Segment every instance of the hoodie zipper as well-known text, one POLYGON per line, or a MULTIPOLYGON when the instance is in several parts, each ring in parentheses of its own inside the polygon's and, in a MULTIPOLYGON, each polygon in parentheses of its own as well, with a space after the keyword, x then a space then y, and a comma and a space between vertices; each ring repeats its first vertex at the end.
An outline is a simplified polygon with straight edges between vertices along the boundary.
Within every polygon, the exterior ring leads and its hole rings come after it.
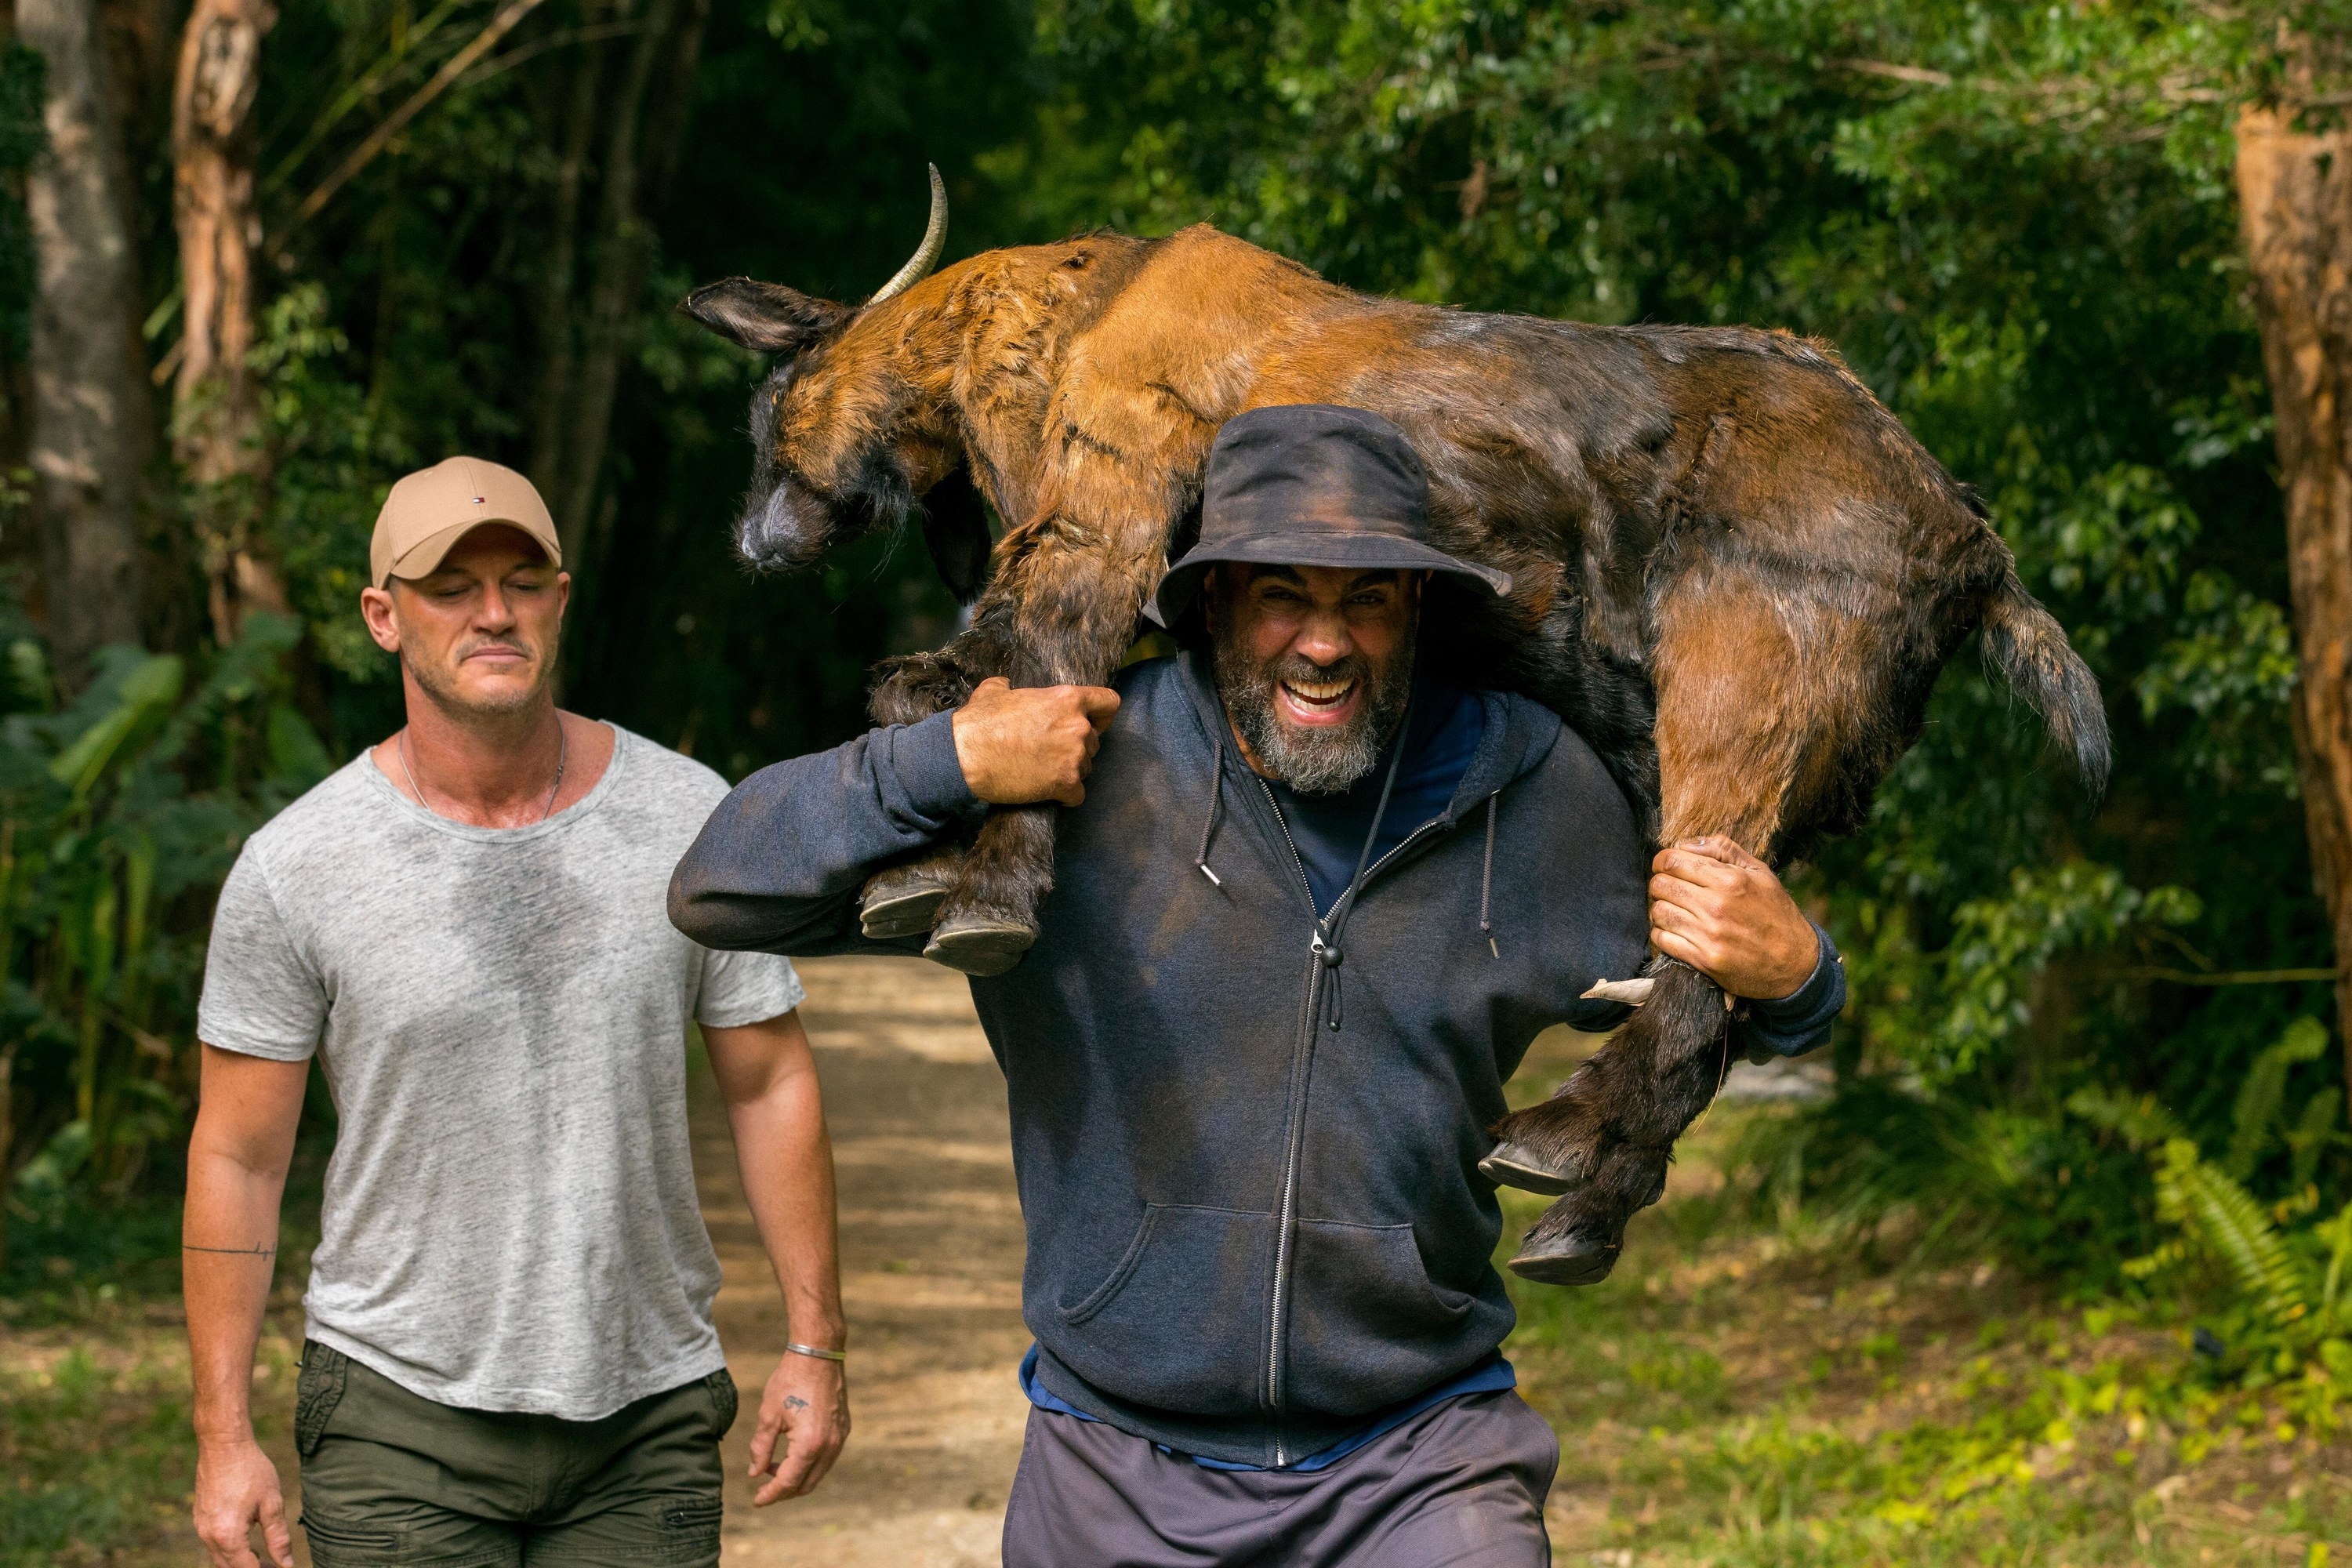
MULTIPOLYGON (((1277 1243, 1269 1310, 1267 1377, 1268 1401, 1276 1418, 1276 1468, 1291 1463, 1285 1424, 1286 1396, 1284 1366, 1292 1256, 1296 1230, 1297 1183, 1303 1152, 1305 1104, 1318 1016, 1323 966, 1319 931, 1311 935, 1306 987, 1294 1048, 1289 1101, 1289 1133, 1282 1174, 1277 1221, 1277 1243)), ((1314 912, 1314 897, 1298 848, 1275 795, 1263 778, 1255 777, 1289 851, 1310 912, 1314 912)), ((1451 826, 1443 816, 1421 826, 1366 869, 1356 889, 1359 900, 1381 870, 1430 833, 1451 826)))

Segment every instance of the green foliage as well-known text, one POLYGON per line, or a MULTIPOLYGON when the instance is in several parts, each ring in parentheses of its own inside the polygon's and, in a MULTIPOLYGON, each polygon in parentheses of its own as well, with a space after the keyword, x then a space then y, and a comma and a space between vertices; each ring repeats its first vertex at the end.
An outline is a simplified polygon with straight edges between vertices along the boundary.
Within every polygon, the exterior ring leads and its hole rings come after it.
POLYGON ((37 646, 20 641, 12 658, 18 710, 0 721, 0 1082, 13 1082, 20 1107, 9 1130, 22 1141, 11 1204, 36 1218, 84 1187, 123 1193, 141 1177, 150 1151, 176 1138, 191 1108, 195 1047, 188 1030, 212 895, 247 831, 325 773, 326 754, 289 701, 284 662, 299 629, 282 618, 254 616, 238 645, 220 654, 192 691, 182 658, 120 647, 101 651, 97 677, 68 707, 53 710, 37 646))
POLYGON ((267 529, 271 553, 284 573, 310 643, 330 669, 343 680, 365 686, 383 679, 393 663, 373 641, 356 613, 358 595, 368 580, 368 546, 375 517, 392 479, 412 464, 412 453, 386 431, 364 388, 348 374, 349 340, 331 321, 326 290, 315 282, 304 282, 276 297, 263 315, 253 356, 274 472, 267 529))
POLYGON ((2250 1180, 2267 1143, 2283 1130, 2279 1125, 2289 1068, 2295 1064, 2318 1061, 2327 1050, 2328 1037, 2325 1027, 2315 1017, 2297 1019, 2277 1043, 2259 1053, 2241 1086, 2233 1115, 2231 1142, 2221 1167, 2233 1183, 2250 1180))
MULTIPOLYGON (((2319 1206, 2318 1191, 2308 1185, 2284 1201, 2265 1205, 2242 1185, 2274 1142, 2291 1141, 2280 1113, 2287 1068, 2320 1058, 2328 1041, 2315 1019, 2297 1019, 2276 1043, 2260 1054, 2241 1088, 2228 1152, 2222 1161, 2208 1160, 2179 1123, 2147 1096, 2135 1101, 2095 1090, 2081 1090, 2068 1100, 2070 1111, 2150 1153, 2158 1220, 2174 1233, 2159 1247, 2122 1266, 2125 1275, 2144 1281, 2199 1260, 2215 1266, 2225 1315, 2219 1355, 2233 1374, 2257 1388, 2305 1371, 2325 1389, 2352 1368, 2352 1321, 2347 1321, 2344 1267, 2352 1257, 2352 1203, 2324 1223, 2295 1225, 2319 1206)), ((2333 1121, 2333 1093, 2313 1102, 2323 1114, 2298 1119, 2296 1133, 2333 1121)))
POLYGON ((2168 1139, 2159 1154, 2156 1181, 2159 1217, 2190 1234, 2226 1266, 2231 1281, 2257 1322, 2274 1334, 2292 1334, 2312 1316, 2303 1278, 2269 1215, 2226 1171, 2202 1159, 2194 1142, 2187 1139, 2168 1139))

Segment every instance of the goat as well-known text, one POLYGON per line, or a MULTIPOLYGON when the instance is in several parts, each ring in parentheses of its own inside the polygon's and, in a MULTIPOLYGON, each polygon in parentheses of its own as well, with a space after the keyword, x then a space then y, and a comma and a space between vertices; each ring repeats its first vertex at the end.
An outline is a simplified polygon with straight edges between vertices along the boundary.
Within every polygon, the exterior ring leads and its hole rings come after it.
MULTIPOLYGON (((2109 738, 2096 683, 2052 616, 2027 591, 1981 508, 1822 342, 1751 328, 1612 327, 1450 309, 1367 296, 1204 225, 1153 240, 1107 233, 986 252, 935 273, 946 208, 934 170, 932 223, 913 261, 862 308, 742 278, 698 288, 681 308, 736 343, 780 356, 751 405, 756 468, 737 543, 755 567, 802 567, 844 540, 926 509, 925 534, 952 587, 977 601, 970 627, 939 652, 894 660, 873 695, 877 720, 905 723, 961 702, 979 679, 1003 673, 1020 685, 1105 681, 1134 638, 1140 607, 1196 517, 1204 459, 1219 426, 1245 408, 1303 402, 1363 406, 1403 427, 1428 469, 1433 543, 1511 574, 1507 598, 1443 605, 1449 640, 1484 684, 1513 688, 1552 707, 1594 745, 1659 843, 1722 833, 1776 866, 1861 823, 1878 782, 1916 738, 1939 668, 1974 628, 1991 663, 2039 709, 2094 792, 2105 783, 2109 738), (1006 524, 992 548, 974 487, 1006 524)), ((1549 1100, 1498 1122, 1490 1177, 1559 1196, 1511 1264, 1529 1279, 1583 1284, 1609 1272, 1631 1215, 1661 1194, 1672 1143, 1717 1092, 1727 1048, 1726 995, 1694 969, 1654 956, 1646 977, 1608 994, 1647 1003, 1549 1100)), ((861 906, 869 934, 932 932, 929 954, 975 973, 1008 968, 1034 932, 1036 900, 1052 885, 1053 806, 995 809, 969 847, 877 876, 861 906)))

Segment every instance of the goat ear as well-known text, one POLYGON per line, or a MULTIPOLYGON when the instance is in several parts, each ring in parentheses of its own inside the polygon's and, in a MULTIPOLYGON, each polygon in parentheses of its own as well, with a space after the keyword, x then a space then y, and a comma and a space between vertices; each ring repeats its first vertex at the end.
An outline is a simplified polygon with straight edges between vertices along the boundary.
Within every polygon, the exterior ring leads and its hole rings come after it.
POLYGON ((683 300, 678 308, 708 329, 747 349, 767 353, 795 353, 826 336, 854 314, 854 308, 809 296, 789 288, 738 277, 698 288, 683 300))

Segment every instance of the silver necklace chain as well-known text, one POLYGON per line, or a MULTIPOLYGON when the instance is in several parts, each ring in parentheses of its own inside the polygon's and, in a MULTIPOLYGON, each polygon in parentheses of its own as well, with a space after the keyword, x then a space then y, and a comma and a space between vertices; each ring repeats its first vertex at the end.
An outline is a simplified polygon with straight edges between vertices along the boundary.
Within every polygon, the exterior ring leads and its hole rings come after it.
MULTIPOLYGON (((568 736, 562 727, 559 716, 559 755, 553 781, 541 816, 536 822, 543 822, 551 816, 562 783, 568 754, 568 736)), ((419 805, 430 812, 432 808, 412 770, 406 746, 406 725, 396 737, 396 753, 401 763, 404 778, 419 805)))

